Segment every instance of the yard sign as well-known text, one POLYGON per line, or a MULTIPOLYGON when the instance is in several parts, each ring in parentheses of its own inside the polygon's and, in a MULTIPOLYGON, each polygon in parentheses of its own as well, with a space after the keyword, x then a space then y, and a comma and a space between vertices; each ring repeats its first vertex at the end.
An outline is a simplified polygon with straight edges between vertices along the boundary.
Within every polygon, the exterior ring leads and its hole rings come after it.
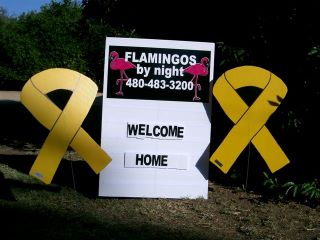
POLYGON ((214 63, 214 43, 179 41, 106 37, 103 101, 101 147, 111 156, 112 162, 100 173, 99 190, 99 196, 122 197, 179 198, 207 198, 208 192, 208 179, 209 149, 211 130, 211 117, 212 87, 214 63))

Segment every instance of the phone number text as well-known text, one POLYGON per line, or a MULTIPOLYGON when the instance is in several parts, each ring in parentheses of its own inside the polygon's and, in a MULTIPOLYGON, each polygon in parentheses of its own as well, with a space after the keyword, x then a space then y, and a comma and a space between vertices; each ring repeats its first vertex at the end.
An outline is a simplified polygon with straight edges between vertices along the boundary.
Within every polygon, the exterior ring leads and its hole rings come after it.
POLYGON ((155 79, 151 79, 147 81, 141 78, 142 79, 133 78, 129 78, 126 82, 126 86, 132 88, 143 88, 148 87, 146 88, 161 89, 180 90, 184 90, 182 91, 189 90, 193 90, 194 86, 193 82, 189 81, 180 81, 170 80, 170 81, 155 79))

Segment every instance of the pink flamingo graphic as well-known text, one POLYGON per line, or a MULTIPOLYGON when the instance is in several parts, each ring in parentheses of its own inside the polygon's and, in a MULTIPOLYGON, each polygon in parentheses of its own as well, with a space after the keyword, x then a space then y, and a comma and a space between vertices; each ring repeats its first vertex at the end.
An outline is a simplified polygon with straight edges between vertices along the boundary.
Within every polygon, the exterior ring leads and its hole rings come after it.
POLYGON ((110 54, 111 63, 110 64, 110 68, 113 70, 119 70, 120 72, 120 77, 121 78, 117 79, 116 84, 119 85, 120 83, 120 87, 118 92, 115 93, 118 95, 123 96, 122 86, 124 81, 125 82, 128 81, 128 77, 125 71, 129 69, 136 68, 136 66, 132 63, 128 61, 127 61, 123 58, 119 58, 119 54, 115 51, 112 51, 110 54))
POLYGON ((207 57, 203 57, 200 63, 197 63, 186 68, 184 71, 185 72, 193 75, 192 79, 190 80, 191 82, 192 80, 195 91, 195 94, 193 98, 193 101, 202 99, 199 96, 198 98, 197 92, 198 90, 201 91, 201 86, 202 85, 198 84, 198 76, 207 76, 208 74, 209 59, 207 57))

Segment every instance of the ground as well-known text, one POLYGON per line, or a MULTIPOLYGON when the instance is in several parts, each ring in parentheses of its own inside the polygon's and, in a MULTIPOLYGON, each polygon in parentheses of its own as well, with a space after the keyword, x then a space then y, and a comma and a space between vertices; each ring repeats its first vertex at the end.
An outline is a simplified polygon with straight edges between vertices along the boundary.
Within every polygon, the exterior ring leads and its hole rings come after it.
POLYGON ((20 237, 31 237, 37 239, 162 239, 287 239, 316 240, 320 239, 320 206, 312 207, 292 201, 284 202, 277 202, 252 192, 247 192, 240 188, 222 186, 209 180, 208 188, 209 192, 208 199, 170 199, 118 198, 103 198, 85 191, 89 189, 80 185, 91 185, 95 181, 91 175, 83 176, 88 182, 80 181, 79 172, 86 164, 71 149, 67 152, 58 170, 61 178, 55 178, 52 184, 46 185, 28 175, 28 168, 33 161, 38 150, 33 148, 31 144, 12 144, 8 145, 0 145, 0 171, 3 175, 0 185, 2 189, 0 193, 0 215, 2 219, 1 229, 13 239, 20 237), (66 181, 72 174, 69 167, 73 163, 73 181, 66 181), (16 162, 28 163, 19 168, 16 162))
MULTIPOLYGON (((97 177, 73 150, 68 150, 63 159, 51 184, 45 185, 27 174, 31 168, 40 147, 22 140, 13 140, 5 137, 1 133, 0 146, 0 195, 1 239, 15 239, 22 238, 45 239, 149 239, 271 239, 320 240, 320 206, 311 206, 293 201, 276 201, 261 194, 245 191, 241 188, 224 186, 209 180, 208 185, 208 199, 156 199, 134 198, 99 198, 93 186, 97 186, 97 177)), ((8 134, 6 127, 2 127, 0 132, 8 134)), ((1 121, 7 124, 13 120, 7 120, 1 121)), ((6 109, 3 104, 0 104, 1 110, 6 109)))

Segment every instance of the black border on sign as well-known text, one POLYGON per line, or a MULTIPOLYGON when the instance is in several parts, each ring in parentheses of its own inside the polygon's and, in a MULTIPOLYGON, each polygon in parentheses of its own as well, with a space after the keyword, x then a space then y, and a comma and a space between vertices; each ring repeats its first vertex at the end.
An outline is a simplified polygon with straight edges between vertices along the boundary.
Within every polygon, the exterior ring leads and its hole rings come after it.
POLYGON ((123 91, 123 96, 118 96, 115 92, 119 91, 119 85, 116 84, 116 80, 120 78, 120 71, 110 69, 110 63, 111 61, 110 56, 105 57, 108 62, 107 85, 108 83, 106 96, 107 98, 130 99, 153 100, 173 101, 196 102, 202 102, 209 103, 210 86, 209 88, 210 76, 210 72, 214 69, 210 69, 210 61, 211 51, 198 50, 182 49, 153 48, 145 47, 119 46, 109 45, 109 56, 112 51, 118 52, 120 58, 124 58, 126 52, 135 52, 135 59, 139 60, 142 53, 171 54, 171 55, 176 54, 180 56, 185 55, 189 57, 194 55, 197 63, 199 63, 203 57, 209 58, 208 75, 198 77, 198 82, 201 86, 201 90, 197 90, 197 94, 200 98, 200 100, 193 100, 195 93, 194 88, 190 89, 190 87, 186 89, 171 89, 169 88, 174 82, 175 88, 177 88, 179 84, 186 86, 192 78, 194 76, 186 72, 181 77, 179 71, 178 76, 172 76, 169 78, 163 75, 154 75, 154 68, 169 69, 176 68, 175 74, 182 68, 187 68, 191 64, 173 64, 153 63, 146 63, 135 61, 132 59, 127 59, 137 66, 150 68, 150 72, 147 77, 137 73, 137 69, 130 69, 126 70, 127 76, 132 79, 142 79, 145 85, 141 88, 137 87, 127 87, 124 82, 122 87, 123 91), (146 86, 151 79, 165 80, 165 89, 157 88, 153 88, 146 86))

